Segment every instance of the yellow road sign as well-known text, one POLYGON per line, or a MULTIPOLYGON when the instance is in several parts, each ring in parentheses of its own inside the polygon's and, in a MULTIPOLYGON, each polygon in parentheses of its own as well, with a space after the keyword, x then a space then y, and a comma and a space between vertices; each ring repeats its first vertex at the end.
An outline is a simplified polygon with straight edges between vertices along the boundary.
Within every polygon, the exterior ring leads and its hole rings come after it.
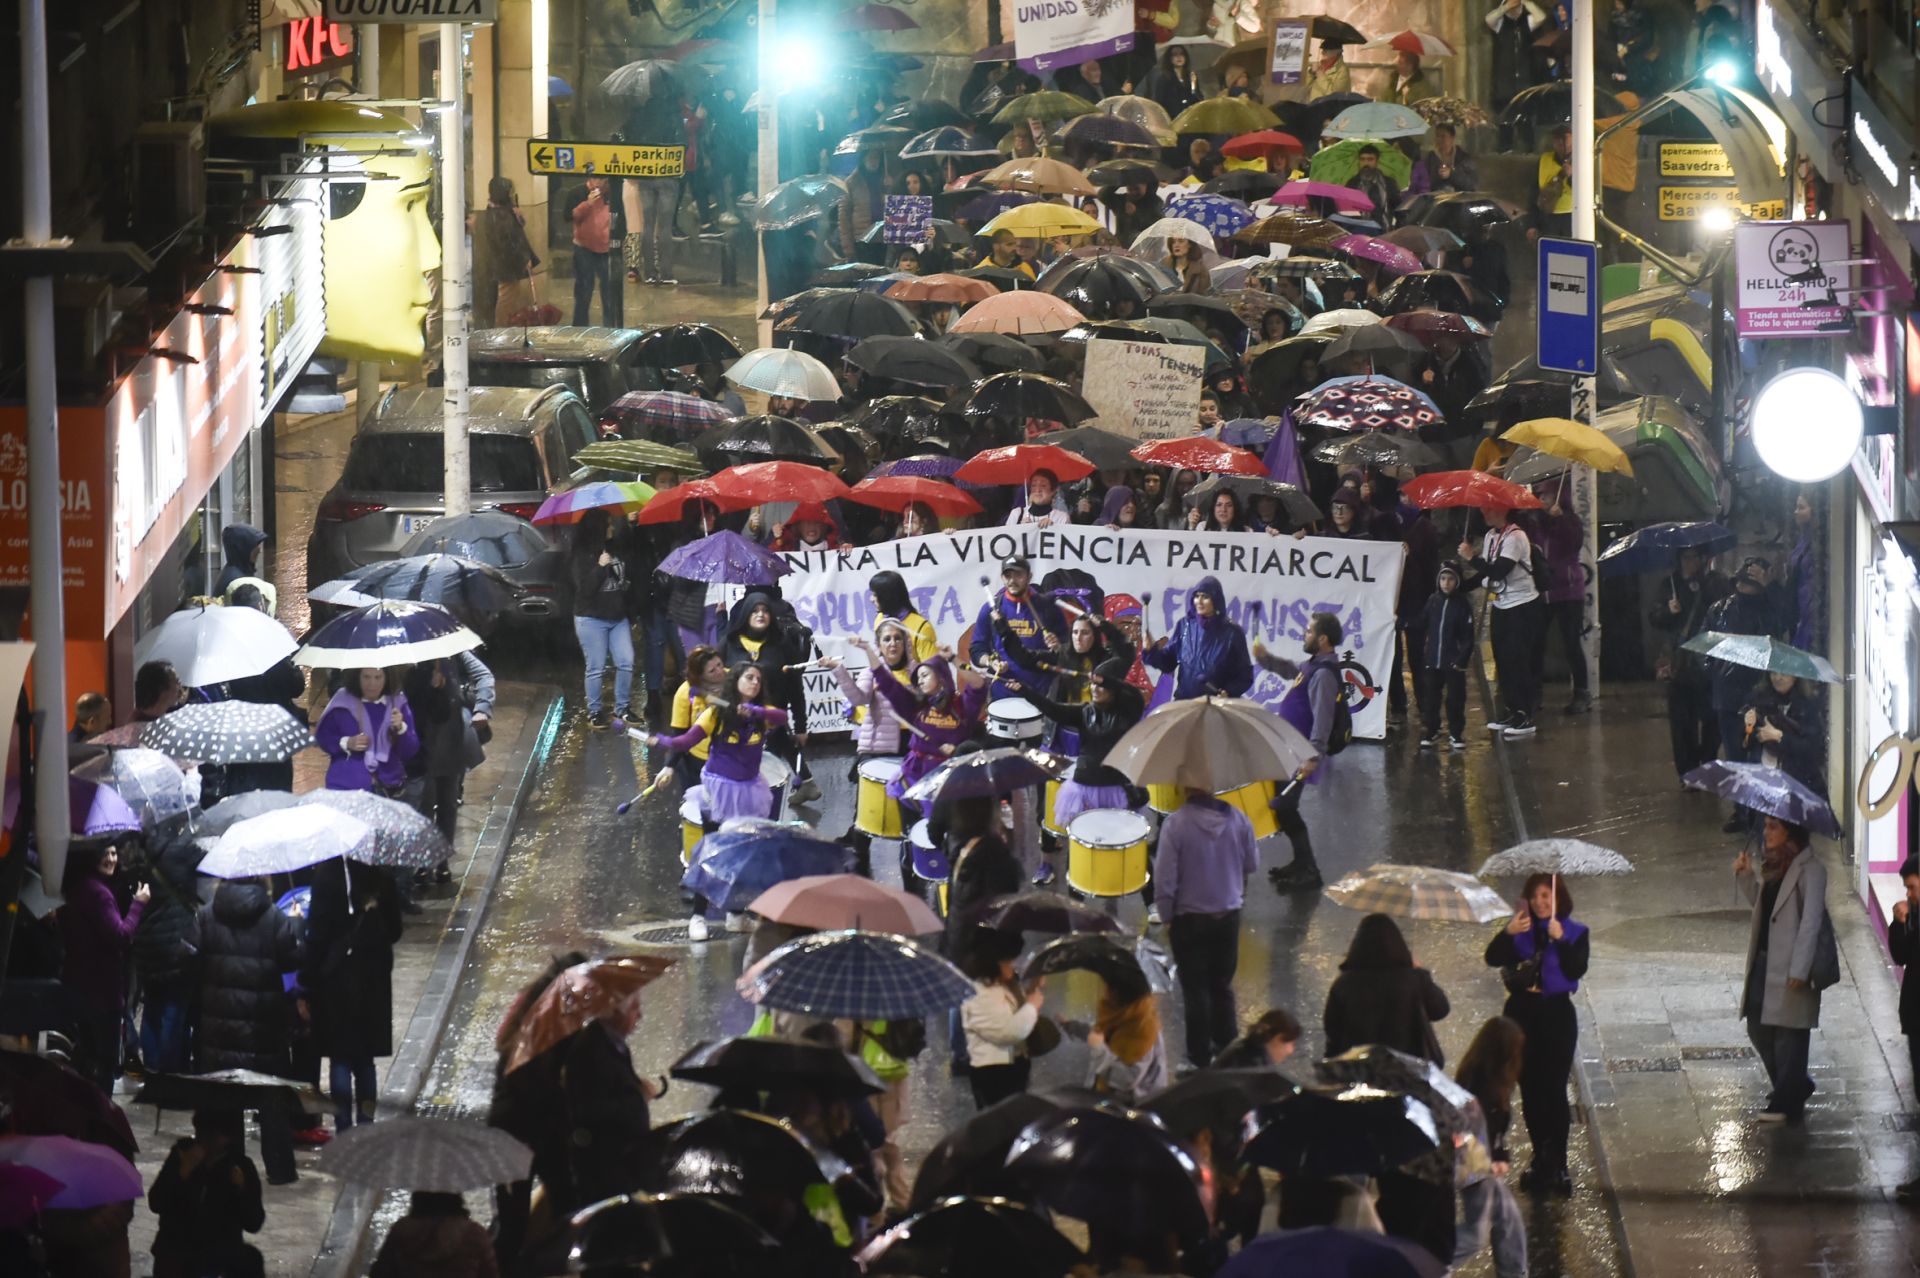
POLYGON ((623 177, 678 177, 684 174, 685 148, 680 146, 641 146, 616 143, 531 139, 526 142, 529 171, 536 174, 623 177))
POLYGON ((1658 190, 1658 216, 1660 221, 1690 221, 1699 219, 1708 209, 1723 208, 1754 220, 1781 220, 1786 216, 1785 200, 1769 200, 1743 205, 1734 186, 1660 186, 1658 190))
POLYGON ((1659 168, 1661 177, 1702 178, 1732 178, 1734 174, 1730 161, 1723 148, 1713 143, 1686 143, 1666 142, 1659 146, 1659 168))

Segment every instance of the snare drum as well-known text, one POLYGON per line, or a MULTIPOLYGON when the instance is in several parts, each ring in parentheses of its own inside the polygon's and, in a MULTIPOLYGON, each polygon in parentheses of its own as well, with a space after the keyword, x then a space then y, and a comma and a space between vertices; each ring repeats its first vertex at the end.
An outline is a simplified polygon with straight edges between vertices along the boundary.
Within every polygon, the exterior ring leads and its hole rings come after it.
POLYGON ((1149 808, 1153 811, 1164 815, 1172 813, 1185 803, 1185 787, 1169 783, 1155 783, 1147 786, 1149 808))
POLYGON ((771 820, 783 820, 786 815, 786 803, 792 772, 791 767, 782 759, 770 752, 763 751, 760 772, 760 776, 770 789, 772 799, 768 815, 771 820))
POLYGON ((1041 828, 1056 835, 1066 835, 1066 830, 1057 824, 1055 815, 1058 795, 1062 782, 1060 778, 1049 778, 1044 785, 1044 812, 1041 828))
POLYGON ((1149 822, 1139 813, 1116 809, 1095 809, 1077 816, 1069 827, 1069 860, 1066 878, 1072 887, 1092 897, 1121 897, 1136 892, 1149 881, 1148 852, 1149 822))
POLYGON ((1279 828, 1275 814, 1270 804, 1275 792, 1274 781, 1256 781, 1235 789, 1216 793, 1217 798, 1244 813, 1251 823, 1256 840, 1277 834, 1279 828))
POLYGON ((1010 742, 1023 742, 1038 741, 1044 734, 1045 722, 1041 711, 1029 701, 1019 697, 1008 697, 992 701, 987 708, 986 732, 991 737, 1010 742))
POLYGON ((923 818, 911 828, 908 837, 913 872, 918 878, 930 882, 947 883, 951 867, 944 851, 936 847, 932 841, 929 822, 923 818))
POLYGON ((693 786, 685 792, 680 808, 680 815, 682 823, 682 867, 690 867, 693 851, 705 834, 704 791, 701 786, 693 786))
POLYGON ((899 802, 888 795, 888 788, 898 777, 902 769, 902 760, 895 758, 871 758, 859 763, 857 808, 854 828, 870 837, 897 840, 903 836, 902 814, 899 802))

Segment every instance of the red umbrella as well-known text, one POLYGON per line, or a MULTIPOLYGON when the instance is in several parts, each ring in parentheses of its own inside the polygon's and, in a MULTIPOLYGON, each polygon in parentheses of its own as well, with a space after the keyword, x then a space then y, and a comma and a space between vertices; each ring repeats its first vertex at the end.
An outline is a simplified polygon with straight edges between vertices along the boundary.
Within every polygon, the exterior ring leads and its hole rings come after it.
POLYGON ((897 513, 914 504, 923 505, 939 517, 960 517, 979 513, 982 508, 971 496, 949 484, 935 479, 901 474, 866 479, 855 485, 848 494, 851 500, 897 513))
POLYGON ((1266 477, 1266 469, 1261 460, 1252 453, 1205 437, 1196 436, 1182 439, 1154 441, 1142 444, 1131 450, 1131 456, 1145 463, 1197 471, 1266 477))
POLYGON ((1275 150, 1290 150, 1296 152, 1304 152, 1304 145, 1299 139, 1288 133, 1268 129, 1236 136, 1221 146, 1221 152, 1230 157, 1246 159, 1262 157, 1275 150))
POLYGON ((1401 495, 1418 507, 1429 509, 1447 507, 1487 507, 1511 510, 1540 508, 1543 503, 1526 487, 1483 471, 1469 470, 1451 470, 1421 475, 1402 486, 1401 495))
POLYGON ((1070 482, 1089 476, 1095 469, 1091 462, 1078 455, 1053 445, 1020 444, 986 449, 978 453, 955 473, 957 480, 980 485, 1003 485, 1026 484, 1036 472, 1047 471, 1059 482, 1070 482))
POLYGON ((1391 36, 1378 39, 1367 47, 1374 48, 1384 47, 1422 57, 1446 57, 1455 56, 1456 50, 1443 39, 1433 34, 1410 29, 1405 29, 1391 36))
POLYGON ((715 491, 738 504, 789 501, 824 501, 848 496, 850 490, 839 477, 819 467, 791 461, 772 461, 729 467, 714 476, 712 482, 715 491))
POLYGON ((636 516, 635 522, 641 524, 663 524, 677 522, 682 516, 688 503, 697 499, 709 502, 722 511, 742 509, 742 503, 720 492, 712 479, 695 479, 658 493, 636 516))

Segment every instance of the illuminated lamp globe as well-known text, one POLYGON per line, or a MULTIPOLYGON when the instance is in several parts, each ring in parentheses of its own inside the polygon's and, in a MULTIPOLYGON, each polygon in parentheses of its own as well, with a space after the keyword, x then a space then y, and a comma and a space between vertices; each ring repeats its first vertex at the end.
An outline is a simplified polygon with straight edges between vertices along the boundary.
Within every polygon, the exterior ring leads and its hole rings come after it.
POLYGON ((1864 435, 1864 413, 1858 398, 1841 377, 1819 367, 1787 370, 1771 379, 1754 399, 1751 410, 1752 440, 1762 461, 1782 478, 1799 483, 1813 483, 1830 479, 1848 466, 1864 435))

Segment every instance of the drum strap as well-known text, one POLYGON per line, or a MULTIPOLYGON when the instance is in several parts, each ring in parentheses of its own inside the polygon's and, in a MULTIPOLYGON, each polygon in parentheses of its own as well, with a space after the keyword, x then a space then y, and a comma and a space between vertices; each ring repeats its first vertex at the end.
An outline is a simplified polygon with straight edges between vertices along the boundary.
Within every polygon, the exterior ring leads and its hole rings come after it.
POLYGON ((954 858, 950 870, 949 879, 953 882, 958 882, 960 878, 960 871, 965 859, 981 840, 981 836, 975 836, 966 843, 954 858))

